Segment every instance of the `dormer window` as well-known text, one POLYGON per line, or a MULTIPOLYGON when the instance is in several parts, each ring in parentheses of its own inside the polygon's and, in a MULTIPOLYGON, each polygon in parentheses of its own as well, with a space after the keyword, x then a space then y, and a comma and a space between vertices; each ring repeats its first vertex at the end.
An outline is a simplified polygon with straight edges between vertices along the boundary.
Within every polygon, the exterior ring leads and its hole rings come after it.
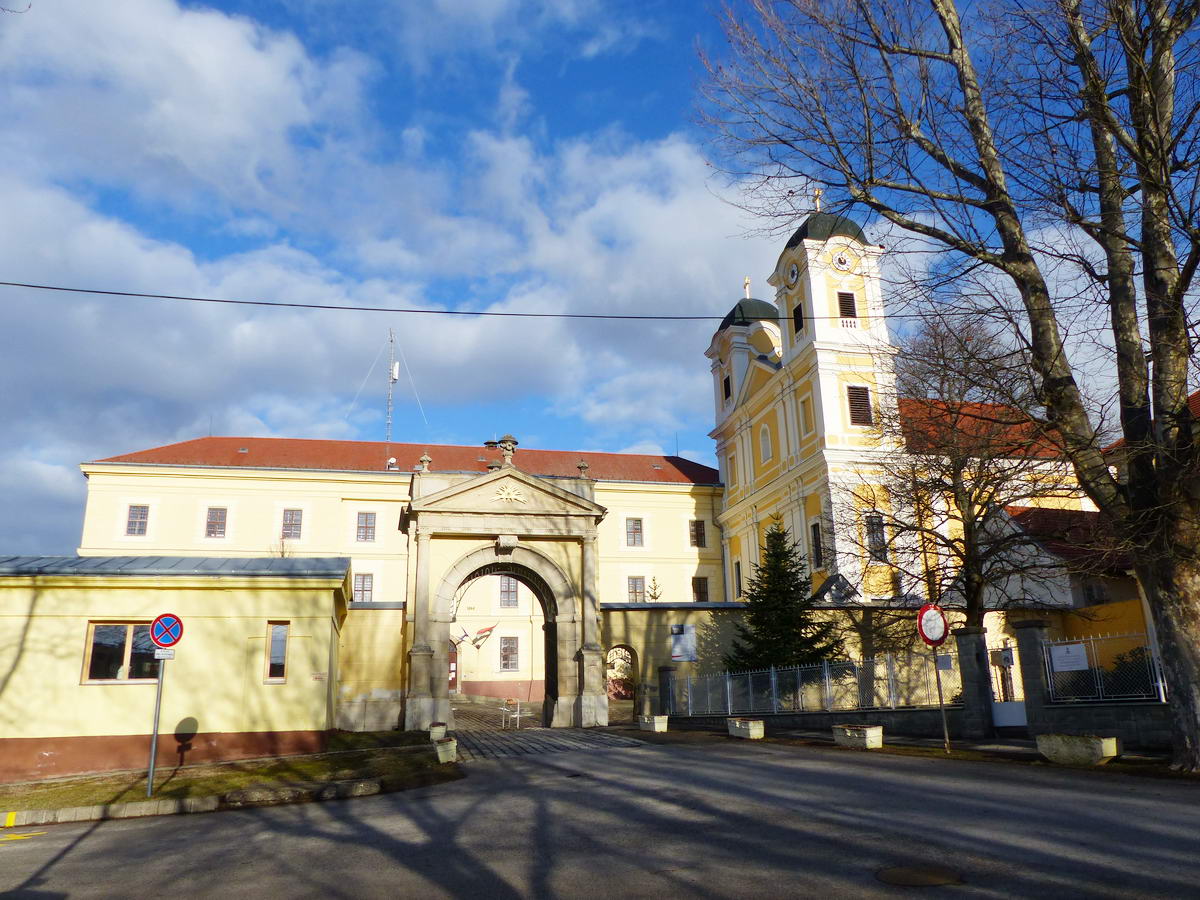
POLYGON ((838 304, 842 327, 856 328, 858 324, 857 319, 857 306, 854 293, 850 292, 838 292, 838 304))

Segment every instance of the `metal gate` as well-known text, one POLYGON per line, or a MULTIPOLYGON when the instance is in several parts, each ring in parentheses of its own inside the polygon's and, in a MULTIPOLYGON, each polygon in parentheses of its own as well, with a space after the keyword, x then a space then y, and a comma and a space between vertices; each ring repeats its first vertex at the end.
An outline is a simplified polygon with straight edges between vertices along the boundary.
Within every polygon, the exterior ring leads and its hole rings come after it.
POLYGON ((1012 638, 1002 637, 988 643, 989 670, 992 692, 992 718, 994 727, 1026 727, 1027 723, 1023 689, 1017 649, 1012 638))

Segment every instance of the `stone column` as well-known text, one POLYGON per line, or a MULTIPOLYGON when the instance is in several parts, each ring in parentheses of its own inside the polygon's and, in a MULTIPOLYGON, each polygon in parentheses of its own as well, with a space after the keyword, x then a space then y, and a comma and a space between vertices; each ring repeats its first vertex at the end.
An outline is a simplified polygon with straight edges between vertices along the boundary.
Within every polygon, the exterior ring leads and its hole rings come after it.
POLYGON ((592 531, 584 537, 582 544, 582 579, 581 589, 582 644, 580 650, 581 679, 578 718, 579 724, 584 727, 608 725, 608 705, 604 674, 604 652, 599 640, 599 606, 597 584, 597 535, 592 531))
POLYGON ((1049 701, 1043 646, 1047 638, 1048 621, 1041 619, 1027 619, 1012 622, 1017 644, 1017 652, 1023 686, 1027 724, 1030 734, 1036 736, 1041 730, 1045 719, 1044 708, 1049 701))
POLYGON ((952 630, 956 642, 962 683, 963 721, 963 733, 959 736, 970 739, 980 739, 992 736, 993 730, 991 705, 992 695, 986 648, 986 628, 974 626, 964 626, 952 630))
POLYGON ((431 535, 418 527, 417 535, 415 591, 413 601, 415 605, 413 646, 410 652, 410 668, 405 720, 405 730, 427 730, 434 719, 433 702, 430 689, 433 651, 430 641, 430 607, 429 587, 430 549, 431 535))

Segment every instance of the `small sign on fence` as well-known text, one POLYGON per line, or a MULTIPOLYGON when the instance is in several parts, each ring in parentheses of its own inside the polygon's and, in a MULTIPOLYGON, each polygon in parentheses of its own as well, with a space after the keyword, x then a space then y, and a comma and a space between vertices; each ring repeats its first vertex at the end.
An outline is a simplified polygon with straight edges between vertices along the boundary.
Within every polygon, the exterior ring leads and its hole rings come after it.
POLYGON ((1083 671, 1090 668, 1087 655, 1085 643, 1070 643, 1068 644, 1054 644, 1050 646, 1051 667, 1054 672, 1083 671))
POLYGON ((936 666, 938 670, 945 671, 954 671, 954 656, 950 654, 938 654, 936 658, 936 666))
POLYGON ((671 642, 671 661, 676 662, 694 662, 698 661, 696 642, 695 625, 674 624, 670 626, 671 642))

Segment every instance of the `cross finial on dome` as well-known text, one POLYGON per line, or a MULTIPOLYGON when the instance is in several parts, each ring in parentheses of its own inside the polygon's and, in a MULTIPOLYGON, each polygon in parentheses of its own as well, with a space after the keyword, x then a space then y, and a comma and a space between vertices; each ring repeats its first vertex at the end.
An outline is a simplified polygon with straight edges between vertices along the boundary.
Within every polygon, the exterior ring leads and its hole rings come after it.
POLYGON ((744 292, 746 300, 751 298, 750 290, 751 280, 750 276, 746 276, 744 280, 744 292))
POLYGON ((819 213, 821 210, 821 197, 824 192, 822 188, 818 187, 813 189, 813 199, 815 211, 819 213))

